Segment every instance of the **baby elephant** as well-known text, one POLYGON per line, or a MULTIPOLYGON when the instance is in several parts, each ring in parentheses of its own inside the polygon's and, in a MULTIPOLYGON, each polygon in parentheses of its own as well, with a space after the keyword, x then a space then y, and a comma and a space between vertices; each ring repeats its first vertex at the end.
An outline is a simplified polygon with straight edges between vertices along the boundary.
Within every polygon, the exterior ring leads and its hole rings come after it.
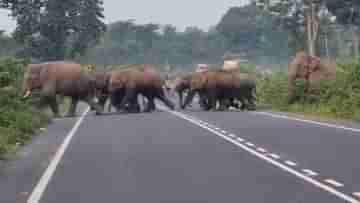
POLYGON ((70 62, 61 61, 57 62, 52 62, 28 65, 25 72, 23 84, 24 98, 26 98, 30 96, 34 90, 39 89, 41 92, 42 98, 50 107, 56 118, 59 117, 58 105, 56 99, 57 94, 62 96, 71 97, 71 105, 69 110, 67 116, 71 117, 75 116, 76 108, 79 101, 83 101, 87 103, 95 110, 97 115, 102 113, 101 107, 93 101, 95 94, 95 79, 90 75, 82 70, 81 64, 70 62))

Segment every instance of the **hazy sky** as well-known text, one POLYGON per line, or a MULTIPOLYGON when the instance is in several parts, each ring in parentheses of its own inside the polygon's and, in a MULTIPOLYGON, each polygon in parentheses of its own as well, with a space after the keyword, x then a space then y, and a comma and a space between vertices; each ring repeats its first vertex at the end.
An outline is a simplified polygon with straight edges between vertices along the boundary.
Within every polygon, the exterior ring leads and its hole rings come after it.
MULTIPOLYGON (((182 30, 187 26, 197 26, 204 29, 208 29, 212 25, 216 24, 229 7, 242 5, 248 2, 248 0, 151 0, 104 0, 105 16, 105 22, 107 23, 119 20, 135 19, 137 23, 147 23, 151 22, 163 24, 174 24, 178 29, 182 30)), ((8 31, 13 30, 15 26, 15 22, 8 17, 8 12, 4 10, 0 10, 0 30, 4 29, 8 31)))

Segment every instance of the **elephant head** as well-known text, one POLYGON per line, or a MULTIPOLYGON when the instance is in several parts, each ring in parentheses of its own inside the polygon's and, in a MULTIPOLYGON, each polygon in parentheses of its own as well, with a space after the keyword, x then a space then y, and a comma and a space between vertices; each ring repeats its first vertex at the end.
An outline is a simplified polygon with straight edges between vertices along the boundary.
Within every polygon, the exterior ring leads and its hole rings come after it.
POLYGON ((44 69, 44 68, 45 67, 40 64, 31 64, 29 65, 28 65, 25 72, 23 81, 23 85, 22 90, 23 88, 24 96, 22 97, 26 98, 29 97, 32 93, 33 90, 41 88, 42 84, 42 81, 41 76, 44 69))
POLYGON ((292 103, 295 99, 294 95, 295 91, 295 80, 300 79, 304 79, 306 83, 305 91, 307 91, 315 84, 323 80, 331 80, 335 79, 336 73, 336 64, 331 61, 327 62, 326 60, 321 59, 318 57, 310 56, 304 52, 298 52, 290 63, 288 70, 288 93, 289 91, 288 103, 292 103))

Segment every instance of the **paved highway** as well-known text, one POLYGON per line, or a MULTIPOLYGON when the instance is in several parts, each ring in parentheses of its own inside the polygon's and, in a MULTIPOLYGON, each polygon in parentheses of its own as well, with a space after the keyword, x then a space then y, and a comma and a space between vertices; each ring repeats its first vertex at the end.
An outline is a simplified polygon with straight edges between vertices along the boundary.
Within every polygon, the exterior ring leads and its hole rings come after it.
MULTIPOLYGON (((41 158, 37 158, 32 163, 33 167, 28 167, 27 178, 17 179, 18 174, 7 174, 10 178, 0 178, 0 188, 4 186, 1 180, 16 181, 19 187, 11 187, 0 194, 0 202, 15 202, 14 194, 23 194, 23 199, 16 198, 16 202, 71 203, 124 202, 129 203, 188 202, 225 203, 229 202, 283 203, 324 202, 328 203, 343 202, 357 203, 360 198, 360 164, 356 158, 360 151, 360 128, 355 125, 348 127, 332 125, 302 120, 271 113, 253 112, 207 112, 191 111, 177 112, 164 110, 148 114, 111 114, 97 117, 90 113, 85 113, 77 119, 56 121, 49 128, 45 136, 39 140, 57 137, 57 153, 51 155, 46 167, 39 167, 41 158)), ((36 144, 33 151, 26 159, 34 157, 36 144)), ((23 164, 19 164, 18 168, 24 169, 23 164)))

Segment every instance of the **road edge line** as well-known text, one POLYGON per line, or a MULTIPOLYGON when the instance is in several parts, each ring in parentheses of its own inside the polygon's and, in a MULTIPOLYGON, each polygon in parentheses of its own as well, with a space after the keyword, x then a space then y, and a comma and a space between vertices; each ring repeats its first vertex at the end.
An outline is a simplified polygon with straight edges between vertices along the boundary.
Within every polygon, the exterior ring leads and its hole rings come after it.
POLYGON ((37 184, 33 190, 30 196, 27 201, 27 203, 38 203, 42 196, 56 169, 69 144, 76 132, 80 126, 86 115, 90 110, 89 106, 82 114, 80 118, 78 119, 73 127, 67 135, 66 137, 60 146, 58 150, 45 171, 37 184))
POLYGON ((301 179, 316 186, 317 187, 322 189, 333 195, 337 196, 337 197, 352 203, 360 203, 360 202, 352 197, 345 194, 329 186, 303 174, 287 166, 280 162, 274 160, 248 147, 243 144, 239 143, 223 134, 215 130, 201 124, 196 120, 189 118, 187 118, 186 114, 180 113, 181 112, 170 111, 166 109, 163 108, 164 111, 174 115, 178 117, 202 128, 226 140, 227 141, 232 143, 253 155, 268 162, 273 165, 287 172, 292 174, 301 179))
POLYGON ((289 116, 266 112, 254 112, 251 114, 258 115, 268 116, 270 117, 283 119, 288 120, 301 122, 311 124, 317 125, 319 126, 333 128, 340 129, 348 131, 356 132, 360 132, 360 129, 356 128, 347 127, 345 126, 339 125, 323 122, 316 121, 303 119, 298 118, 289 116))

